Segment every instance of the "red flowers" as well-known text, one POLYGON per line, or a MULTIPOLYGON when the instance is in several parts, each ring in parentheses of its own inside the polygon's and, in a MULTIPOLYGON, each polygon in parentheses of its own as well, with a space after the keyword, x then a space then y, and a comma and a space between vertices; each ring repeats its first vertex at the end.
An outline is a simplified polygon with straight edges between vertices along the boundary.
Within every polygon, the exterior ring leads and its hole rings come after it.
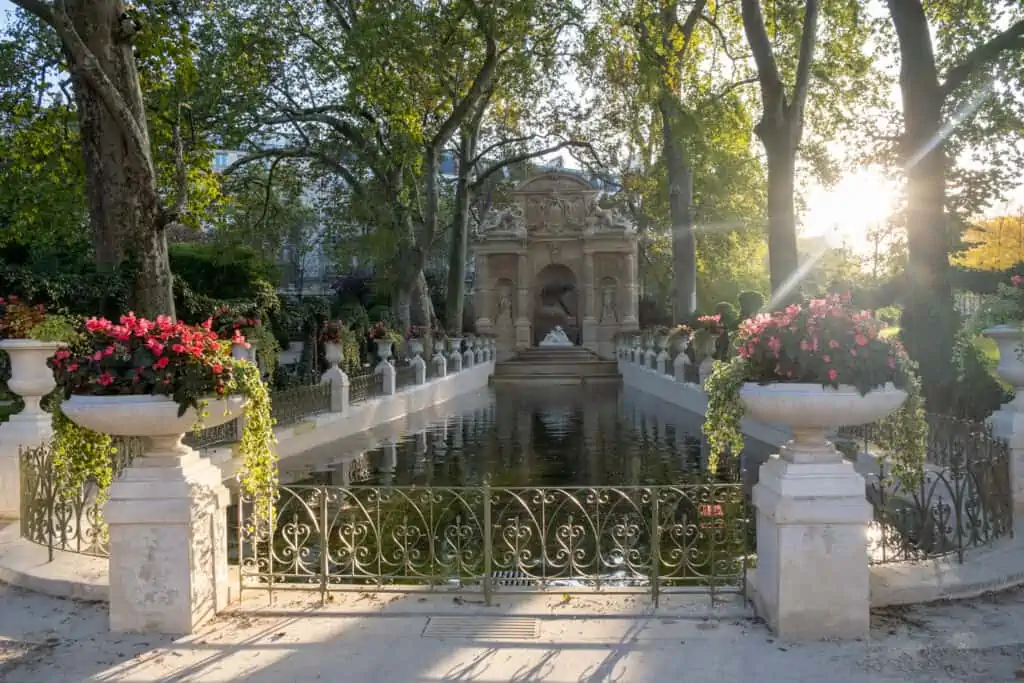
POLYGON ((1012 286, 1020 288, 1024 283, 1024 278, 1020 275, 1015 275, 1010 278, 1012 286))
POLYGON ((121 317, 117 323, 101 318, 91 318, 86 324, 89 349, 78 356, 66 350, 55 354, 49 362, 60 384, 70 393, 100 395, 155 394, 172 395, 183 406, 194 405, 205 396, 223 392, 232 379, 233 366, 229 353, 229 343, 220 340, 209 324, 194 326, 174 321, 165 315, 150 321, 130 313, 121 317))
POLYGON ((882 339, 879 334, 882 324, 872 318, 868 312, 852 310, 848 307, 849 297, 831 296, 824 299, 812 300, 804 306, 793 304, 779 312, 758 315, 741 323, 736 339, 738 353, 748 364, 748 380, 761 382, 786 381, 837 385, 850 384, 872 388, 891 381, 899 385, 902 377, 899 360, 905 357, 899 342, 882 339))

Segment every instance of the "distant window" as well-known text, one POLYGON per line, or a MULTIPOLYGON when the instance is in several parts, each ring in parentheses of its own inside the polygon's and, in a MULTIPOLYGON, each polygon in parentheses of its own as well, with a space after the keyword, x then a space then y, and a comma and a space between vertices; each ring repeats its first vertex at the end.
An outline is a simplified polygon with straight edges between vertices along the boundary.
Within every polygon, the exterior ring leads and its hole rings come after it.
POLYGON ((216 152, 214 156, 214 170, 219 171, 224 170, 228 165, 228 152, 216 152))

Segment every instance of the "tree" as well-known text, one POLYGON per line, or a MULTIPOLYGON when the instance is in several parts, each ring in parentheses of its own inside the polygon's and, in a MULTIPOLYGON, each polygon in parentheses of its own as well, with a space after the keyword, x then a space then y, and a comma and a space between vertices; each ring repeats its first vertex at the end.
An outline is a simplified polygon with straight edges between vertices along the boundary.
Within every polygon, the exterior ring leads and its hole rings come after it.
POLYGON ((641 237, 640 276, 646 292, 663 301, 674 300, 676 320, 684 320, 698 307, 708 310, 722 298, 734 298, 742 289, 762 287, 762 276, 763 168, 751 151, 752 118, 741 88, 751 81, 739 76, 732 55, 742 41, 735 24, 719 24, 720 4, 710 11, 705 3, 684 3, 632 1, 606 5, 592 32, 589 49, 581 65, 581 79, 590 86, 598 108, 590 135, 603 168, 595 169, 618 189, 611 199, 635 219, 641 237))
POLYGON ((265 138, 284 139, 288 145, 255 150, 250 159, 288 156, 312 159, 320 169, 345 179, 351 219, 385 233, 377 243, 386 247, 377 264, 394 276, 399 316, 406 325, 412 320, 414 294, 421 318, 432 318, 432 309, 423 274, 425 264, 450 223, 444 220, 440 175, 441 160, 503 72, 530 55, 553 52, 576 9, 556 0, 509 1, 482 3, 471 0, 432 4, 353 4, 328 1, 295 6, 272 3, 244 3, 236 25, 261 36, 272 30, 279 49, 267 90, 269 95, 256 121, 265 138))
MULTIPOLYGON (((142 315, 174 314, 172 282, 164 230, 179 219, 186 201, 187 183, 182 182, 171 202, 166 206, 158 189, 142 92, 132 44, 141 27, 122 0, 74 0, 52 3, 41 0, 15 0, 15 4, 34 15, 57 33, 65 54, 75 98, 85 163, 89 212, 97 258, 103 265, 116 266, 129 259, 140 267, 133 289, 135 309, 142 315)), ((175 121, 176 147, 181 148, 180 121, 175 121)), ((186 174, 182 152, 179 158, 180 174, 186 174)))
POLYGON ((907 212, 908 282, 902 324, 908 352, 920 365, 927 402, 931 410, 941 410, 950 398, 955 335, 959 322, 953 306, 949 257, 959 231, 947 192, 948 148, 951 132, 987 99, 997 105, 1005 98, 992 96, 1000 77, 1010 91, 1020 86, 1019 55, 1024 49, 1024 11, 1017 1, 974 0, 954 9, 939 3, 931 7, 931 21, 921 0, 886 0, 899 47, 903 126, 900 145, 907 178, 907 212), (942 52, 937 56, 933 39, 933 30, 942 52))
POLYGON ((210 68, 212 63, 202 64, 203 79, 199 79, 191 33, 201 2, 156 0, 137 7, 115 0, 83 1, 18 0, 15 4, 27 12, 5 30, 18 42, 23 58, 18 66, 23 80, 40 84, 36 108, 64 106, 73 111, 78 123, 67 131, 67 139, 77 145, 82 163, 68 169, 71 187, 80 181, 85 188, 81 212, 87 210, 94 255, 99 264, 110 269, 130 262, 136 269, 131 305, 141 314, 174 314, 166 241, 166 231, 199 225, 198 217, 216 198, 218 185, 209 168, 208 150, 195 125, 209 110, 225 110, 212 94, 220 92, 227 72, 237 82, 240 69, 210 68), (197 97, 200 87, 208 87, 204 97, 197 97), (39 76, 52 69, 51 78, 39 76))
POLYGON ((1003 271, 1016 266, 1024 261, 1024 209, 1016 215, 1006 215, 981 221, 967 229, 963 240, 969 245, 966 251, 956 259, 959 264, 971 268, 981 270, 1003 271))

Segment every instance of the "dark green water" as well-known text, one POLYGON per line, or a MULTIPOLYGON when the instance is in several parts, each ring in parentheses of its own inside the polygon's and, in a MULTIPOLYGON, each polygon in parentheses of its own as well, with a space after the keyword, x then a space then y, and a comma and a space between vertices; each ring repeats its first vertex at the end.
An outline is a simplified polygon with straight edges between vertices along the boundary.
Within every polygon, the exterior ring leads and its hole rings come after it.
MULTIPOLYGON (((477 485, 488 479, 495 486, 573 486, 650 485, 695 482, 705 477, 706 449, 700 430, 701 417, 629 389, 612 386, 595 388, 562 387, 526 388, 500 387, 452 406, 452 413, 429 424, 426 428, 389 439, 389 444, 363 452, 343 442, 290 470, 288 460, 282 462, 282 480, 291 483, 350 485, 477 485)), ((716 478, 731 482, 742 476, 746 482, 758 463, 771 452, 770 446, 750 441, 742 458, 723 467, 716 478)))

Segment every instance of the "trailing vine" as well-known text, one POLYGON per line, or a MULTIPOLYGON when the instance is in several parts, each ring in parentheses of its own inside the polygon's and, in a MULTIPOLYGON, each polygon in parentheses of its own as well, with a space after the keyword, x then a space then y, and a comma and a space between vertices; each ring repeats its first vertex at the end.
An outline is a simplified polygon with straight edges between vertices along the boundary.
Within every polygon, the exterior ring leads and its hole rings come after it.
POLYGON ((740 426, 745 410, 740 398, 740 391, 746 380, 747 364, 742 358, 736 357, 727 362, 716 361, 705 385, 708 402, 703 430, 708 441, 709 449, 708 469, 712 474, 716 472, 720 457, 726 453, 738 453, 742 450, 744 441, 740 426))
POLYGON ((243 465, 238 477, 242 490, 254 500, 256 520, 263 524, 272 524, 274 504, 278 482, 277 457, 273 447, 274 441, 270 394, 266 384, 261 379, 259 369, 250 363, 240 361, 235 364, 232 382, 227 393, 243 395, 247 400, 244 412, 244 427, 238 449, 243 458, 243 465))

